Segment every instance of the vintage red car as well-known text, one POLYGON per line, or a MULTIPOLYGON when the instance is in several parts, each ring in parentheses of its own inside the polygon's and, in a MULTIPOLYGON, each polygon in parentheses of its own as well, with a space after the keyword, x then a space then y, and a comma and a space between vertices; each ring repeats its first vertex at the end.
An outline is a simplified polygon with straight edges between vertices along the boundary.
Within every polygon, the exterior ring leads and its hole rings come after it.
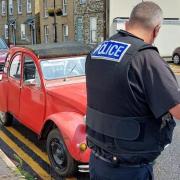
POLYGON ((47 139, 46 143, 47 151, 51 165, 60 176, 67 176, 71 175, 79 169, 81 171, 86 170, 89 159, 90 151, 87 147, 86 142, 86 129, 85 125, 86 101, 86 90, 84 70, 86 55, 92 49, 81 44, 73 43, 64 43, 62 44, 40 45, 25 47, 15 47, 11 48, 8 55, 0 82, 0 119, 2 124, 7 126, 12 124, 13 117, 21 123, 39 135, 40 139, 47 139))

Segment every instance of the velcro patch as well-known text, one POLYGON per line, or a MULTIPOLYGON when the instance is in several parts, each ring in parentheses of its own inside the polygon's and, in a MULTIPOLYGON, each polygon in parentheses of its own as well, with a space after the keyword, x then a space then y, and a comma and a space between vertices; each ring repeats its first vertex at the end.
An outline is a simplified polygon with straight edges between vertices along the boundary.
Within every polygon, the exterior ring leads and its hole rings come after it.
POLYGON ((91 54, 91 57, 97 59, 103 59, 117 62, 121 62, 120 61, 128 49, 131 45, 126 43, 115 41, 109 40, 111 41, 105 41, 98 46, 91 54))

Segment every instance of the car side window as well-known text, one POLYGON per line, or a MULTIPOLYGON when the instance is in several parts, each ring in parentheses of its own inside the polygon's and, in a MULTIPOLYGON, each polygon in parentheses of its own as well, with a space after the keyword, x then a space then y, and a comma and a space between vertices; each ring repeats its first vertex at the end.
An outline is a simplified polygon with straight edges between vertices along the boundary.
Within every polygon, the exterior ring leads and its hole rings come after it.
POLYGON ((24 81, 30 80, 34 82, 37 85, 35 86, 40 86, 40 79, 39 74, 37 70, 37 68, 32 57, 25 55, 24 58, 24 68, 23 73, 24 81))
POLYGON ((20 80, 21 74, 21 54, 17 54, 19 55, 15 55, 12 60, 11 63, 10 67, 9 76, 18 80, 20 80))

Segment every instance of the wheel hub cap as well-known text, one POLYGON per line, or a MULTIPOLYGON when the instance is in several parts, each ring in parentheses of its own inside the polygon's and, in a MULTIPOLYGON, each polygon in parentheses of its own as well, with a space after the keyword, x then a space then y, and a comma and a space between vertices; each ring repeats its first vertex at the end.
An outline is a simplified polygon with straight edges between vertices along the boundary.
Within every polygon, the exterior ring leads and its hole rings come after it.
POLYGON ((61 168, 61 169, 66 167, 66 161, 67 163, 66 159, 66 156, 63 145, 60 143, 58 139, 54 139, 51 143, 51 151, 53 159, 56 165, 61 168))

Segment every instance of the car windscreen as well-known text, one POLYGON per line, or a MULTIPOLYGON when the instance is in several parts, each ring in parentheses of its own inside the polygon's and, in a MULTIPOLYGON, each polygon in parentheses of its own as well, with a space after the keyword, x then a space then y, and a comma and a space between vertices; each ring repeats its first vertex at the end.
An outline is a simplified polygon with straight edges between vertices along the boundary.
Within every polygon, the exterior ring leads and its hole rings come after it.
POLYGON ((41 68, 43 73, 44 79, 49 80, 51 80, 61 78, 67 78, 72 77, 81 76, 85 75, 85 62, 86 58, 85 56, 81 56, 79 57, 75 57, 59 59, 46 60, 42 60, 40 64, 41 64, 41 68))
POLYGON ((4 41, 4 39, 3 41, 0 37, 0 49, 8 49, 8 47, 4 41))

